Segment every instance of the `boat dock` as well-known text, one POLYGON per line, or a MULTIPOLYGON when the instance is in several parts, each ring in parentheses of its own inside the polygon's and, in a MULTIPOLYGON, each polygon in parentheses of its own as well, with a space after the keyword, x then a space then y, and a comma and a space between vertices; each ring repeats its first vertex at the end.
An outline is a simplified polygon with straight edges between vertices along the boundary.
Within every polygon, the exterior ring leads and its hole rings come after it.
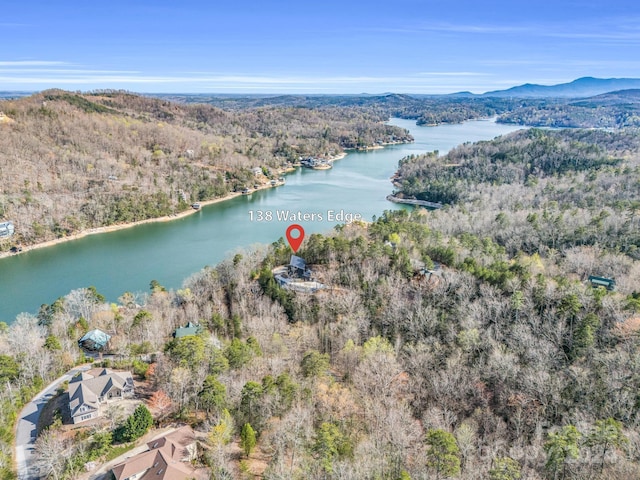
POLYGON ((441 209, 444 205, 440 203, 426 201, 422 200, 410 199, 398 198, 393 195, 389 195, 385 198, 389 201, 396 203, 407 204, 417 206, 422 206, 431 209, 441 209))

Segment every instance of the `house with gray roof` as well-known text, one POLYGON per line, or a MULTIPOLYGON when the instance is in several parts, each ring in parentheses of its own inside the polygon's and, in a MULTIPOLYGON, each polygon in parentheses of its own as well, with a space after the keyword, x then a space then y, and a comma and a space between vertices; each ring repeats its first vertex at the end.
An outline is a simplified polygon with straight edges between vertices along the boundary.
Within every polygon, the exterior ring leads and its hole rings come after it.
POLYGON ((90 420, 101 416, 101 409, 104 405, 113 401, 119 401, 125 398, 133 396, 134 388, 132 374, 128 372, 117 372, 103 368, 90 370, 75 377, 69 382, 69 407, 70 415, 74 424, 90 420))

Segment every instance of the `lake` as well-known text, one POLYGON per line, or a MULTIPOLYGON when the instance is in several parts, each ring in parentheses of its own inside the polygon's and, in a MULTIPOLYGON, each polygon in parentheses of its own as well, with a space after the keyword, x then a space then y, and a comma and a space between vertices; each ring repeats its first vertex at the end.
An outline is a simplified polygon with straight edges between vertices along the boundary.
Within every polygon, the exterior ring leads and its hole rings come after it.
POLYGON ((167 288, 179 288, 186 277, 208 265, 214 265, 235 252, 255 245, 272 243, 285 235, 286 228, 292 223, 298 223, 304 227, 306 234, 326 232, 343 221, 336 217, 341 213, 360 216, 366 221, 386 210, 412 208, 388 202, 385 197, 394 189, 389 179, 397 169, 398 160, 408 155, 438 150, 441 154, 462 143, 490 139, 522 127, 498 124, 490 120, 469 121, 462 124, 418 127, 410 120, 392 119, 390 123, 410 130, 416 143, 390 146, 383 149, 349 153, 344 159, 334 162, 334 169, 321 171, 300 169, 286 177, 286 185, 258 191, 253 194, 206 206, 195 214, 173 221, 146 224, 114 232, 92 235, 83 238, 5 258, 0 260, 0 321, 11 323, 19 312, 36 313, 42 303, 49 303, 75 289, 92 285, 110 301, 114 301, 125 292, 148 292, 150 280, 156 280, 167 288), (294 222, 278 218, 278 214, 313 216, 313 220, 294 222), (271 221, 258 221, 258 217, 266 219, 270 213, 271 221))

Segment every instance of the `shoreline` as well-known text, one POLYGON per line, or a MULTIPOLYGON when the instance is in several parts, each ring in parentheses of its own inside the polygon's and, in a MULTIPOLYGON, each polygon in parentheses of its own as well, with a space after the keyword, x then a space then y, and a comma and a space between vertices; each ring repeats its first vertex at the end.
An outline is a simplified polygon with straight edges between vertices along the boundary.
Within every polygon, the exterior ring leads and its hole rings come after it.
POLYGON ((398 197, 392 194, 386 196, 386 199, 389 201, 394 203, 425 207, 433 210, 442 209, 445 205, 441 203, 414 199, 409 199, 398 197))
MULTIPOLYGON (((175 214, 159 217, 151 218, 134 222, 91 228, 71 235, 34 244, 33 245, 23 246, 21 252, 0 252, 0 259, 17 255, 38 249, 52 246, 66 242, 80 239, 91 235, 109 233, 149 223, 166 222, 176 220, 191 215, 201 210, 192 208, 175 214)), ((202 207, 213 204, 225 201, 242 195, 241 192, 232 192, 225 196, 210 200, 198 202, 202 207)), ((259 187, 261 188, 273 188, 269 185, 268 187, 259 187)))
POLYGON ((357 147, 349 148, 345 149, 345 152, 366 152, 370 151, 383 149, 388 146, 408 144, 409 143, 413 143, 413 141, 411 142, 393 141, 395 142, 384 142, 380 144, 376 144, 371 146, 361 147, 357 147))
MULTIPOLYGON (((22 254, 30 251, 53 246, 63 243, 83 238, 87 236, 118 231, 150 223, 167 222, 183 218, 201 211, 202 207, 226 201, 243 195, 242 192, 232 192, 222 197, 193 203, 200 203, 201 209, 191 209, 170 215, 142 220, 134 222, 92 228, 67 236, 38 243, 31 245, 23 246, 21 252, 0 252, 0 260, 6 258, 22 254)), ((256 189, 251 190, 255 191, 270 188, 275 188, 286 184, 282 184, 272 185, 267 183, 260 186, 256 189)), ((343 152, 332 157, 330 160, 335 161, 345 158, 349 152, 343 152)), ((295 171, 297 167, 291 167, 278 172, 278 175, 284 175, 295 171)))

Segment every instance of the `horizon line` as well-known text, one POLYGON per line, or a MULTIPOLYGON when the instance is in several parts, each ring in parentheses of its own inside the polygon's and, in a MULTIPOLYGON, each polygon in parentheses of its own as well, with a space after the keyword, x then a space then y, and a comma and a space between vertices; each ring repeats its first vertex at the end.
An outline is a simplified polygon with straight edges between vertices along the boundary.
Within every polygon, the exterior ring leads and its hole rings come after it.
POLYGON ((458 90, 442 93, 399 91, 389 90, 374 93, 366 92, 333 92, 284 90, 278 91, 262 91, 258 90, 252 91, 208 91, 196 90, 174 91, 138 91, 125 88, 107 87, 88 89, 71 89, 54 86, 32 90, 23 90, 3 89, 0 85, 0 93, 6 95, 16 94, 25 95, 31 95, 40 93, 50 90, 58 90, 82 94, 87 94, 110 91, 144 95, 168 95, 247 96, 283 96, 287 95, 324 96, 352 96, 356 97, 367 96, 399 95, 442 96, 467 95, 482 96, 495 92, 504 92, 516 88, 525 86, 546 87, 553 87, 563 85, 567 85, 582 79, 591 79, 604 81, 619 80, 640 80, 640 77, 596 77, 585 75, 565 82, 550 84, 545 84, 525 82, 500 89, 492 89, 477 93, 470 90, 458 90))

